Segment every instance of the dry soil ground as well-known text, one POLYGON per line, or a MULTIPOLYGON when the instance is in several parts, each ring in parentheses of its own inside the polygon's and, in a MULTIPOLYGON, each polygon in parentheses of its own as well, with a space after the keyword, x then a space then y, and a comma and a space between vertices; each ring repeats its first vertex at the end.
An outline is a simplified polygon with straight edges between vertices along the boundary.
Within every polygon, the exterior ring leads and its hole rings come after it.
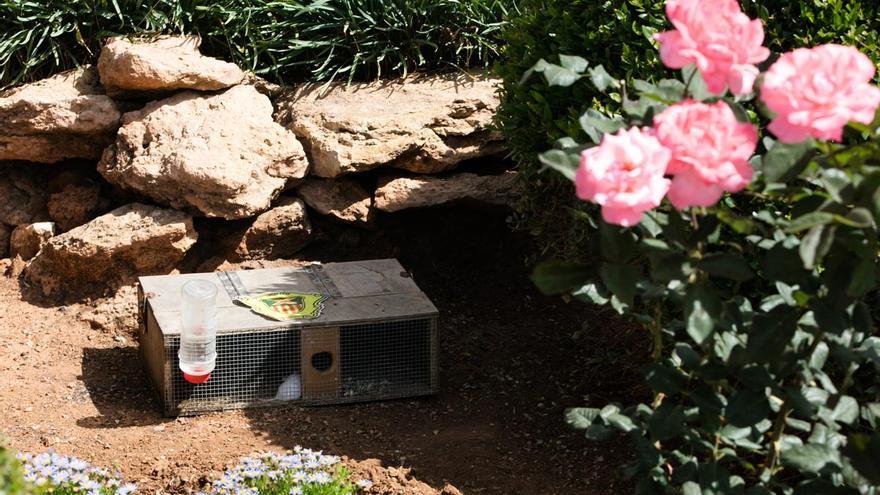
MULTIPOLYGON (((327 261, 397 256, 441 311, 441 394, 436 397, 335 407, 269 409, 219 413, 184 419, 163 418, 141 369, 133 329, 112 333, 95 329, 76 318, 86 305, 41 308, 22 301, 17 280, 0 277, 0 430, 8 436, 14 448, 33 452, 51 448, 61 453, 79 456, 100 465, 118 467, 126 479, 139 483, 144 493, 197 491, 211 478, 249 452, 303 445, 360 460, 376 458, 386 466, 411 468, 412 476, 438 489, 450 483, 466 494, 609 494, 630 492, 628 483, 620 478, 619 467, 628 457, 626 441, 588 442, 563 424, 563 410, 568 406, 628 399, 640 394, 638 364, 644 356, 645 339, 617 318, 581 305, 542 296, 532 287, 523 267, 525 240, 507 231, 504 212, 475 212, 465 207, 449 207, 424 212, 402 213, 383 219, 382 233, 342 231, 325 225, 325 234, 304 253, 305 258, 327 261), (581 338, 572 337, 585 325, 581 338)), ((395 470, 383 472, 384 493, 423 493, 395 470)))

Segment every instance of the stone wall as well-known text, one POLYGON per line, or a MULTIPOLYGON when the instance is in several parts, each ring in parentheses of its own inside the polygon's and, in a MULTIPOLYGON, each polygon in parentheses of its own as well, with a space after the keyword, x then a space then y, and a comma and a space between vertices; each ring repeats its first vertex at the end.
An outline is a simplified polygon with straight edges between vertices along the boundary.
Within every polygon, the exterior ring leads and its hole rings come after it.
POLYGON ((378 216, 409 208, 424 207, 467 198, 493 204, 508 204, 515 197, 515 176, 497 165, 505 149, 500 134, 491 125, 498 104, 497 81, 480 75, 411 76, 405 79, 362 84, 283 88, 267 83, 231 64, 200 55, 198 38, 165 37, 141 42, 114 38, 105 44, 97 64, 0 93, 0 258, 10 256, 7 266, 44 297, 70 300, 100 295, 141 275, 173 271, 200 238, 193 219, 214 218, 208 254, 230 261, 291 257, 309 242, 315 230, 310 214, 358 228, 375 228, 378 216))

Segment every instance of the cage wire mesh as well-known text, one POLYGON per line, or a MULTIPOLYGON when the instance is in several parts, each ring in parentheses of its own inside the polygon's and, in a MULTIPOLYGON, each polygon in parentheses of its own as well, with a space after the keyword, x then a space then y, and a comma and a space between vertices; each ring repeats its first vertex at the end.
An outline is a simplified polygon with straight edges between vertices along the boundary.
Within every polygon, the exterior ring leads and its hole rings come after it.
MULTIPOLYGON (((302 353, 301 335, 322 329, 296 326, 283 330, 221 334, 217 336, 217 360, 215 369, 206 383, 197 385, 187 382, 178 370, 179 335, 166 336, 166 358, 171 368, 170 385, 163 400, 170 413, 185 415, 218 410, 276 405, 284 403, 324 404, 389 399, 432 394, 435 390, 436 359, 432 351, 435 337, 435 321, 430 318, 338 326, 338 352, 317 347, 311 352, 302 353), (314 382, 307 378, 309 367, 319 377, 329 376, 330 380, 314 382)), ((337 328, 325 328, 332 333, 336 333, 337 328)))
MULTIPOLYGON (((218 410, 297 403, 311 405, 378 400, 434 394, 437 390, 437 311, 393 260, 377 260, 373 262, 335 264, 334 274, 357 273, 362 268, 369 270, 358 283, 343 277, 337 280, 371 303, 354 305, 359 311, 346 310, 333 315, 332 324, 306 320, 265 328, 237 328, 218 333, 216 366, 207 382, 195 385, 186 381, 179 370, 178 352, 181 338, 175 333, 165 334, 159 321, 146 312, 142 313, 141 342, 147 364, 168 415, 189 415, 218 410), (404 287, 400 302, 373 303, 371 297, 394 298, 388 287, 404 287), (403 309, 413 296, 419 301, 416 308, 403 309), (386 314, 392 304, 399 317, 386 314), (152 335, 148 327, 156 329, 152 335)), ((346 299, 331 276, 321 266, 266 274, 270 277, 306 277, 332 300, 346 299)), ((204 274, 216 277, 231 297, 249 292, 244 281, 232 274, 204 274)), ((174 295, 179 281, 163 278, 146 281, 149 286, 174 295)), ((143 291, 141 307, 150 308, 143 294, 157 294, 143 291)))

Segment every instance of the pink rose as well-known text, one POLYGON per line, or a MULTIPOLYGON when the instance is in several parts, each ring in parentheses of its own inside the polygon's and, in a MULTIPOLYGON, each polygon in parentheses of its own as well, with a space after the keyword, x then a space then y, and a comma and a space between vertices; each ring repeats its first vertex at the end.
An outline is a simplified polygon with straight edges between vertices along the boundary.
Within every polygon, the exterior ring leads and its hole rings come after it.
POLYGON ((801 142, 811 136, 821 139, 839 141, 842 137, 843 129, 850 120, 869 125, 873 121, 880 102, 880 89, 870 84, 876 70, 870 59, 853 47, 829 44, 809 49, 801 48, 782 55, 765 74, 761 87, 761 99, 776 116, 767 127, 781 142, 791 144, 801 142))
POLYGON ((748 161, 755 151, 758 135, 756 128, 752 124, 739 122, 730 107, 723 101, 708 104, 689 100, 670 106, 654 118, 655 132, 658 140, 673 153, 666 173, 673 176, 668 196, 671 203, 679 210, 694 206, 710 206, 715 204, 725 192, 736 192, 746 187, 750 182, 753 170, 748 161))
POLYGON ((663 176, 670 159, 670 152, 660 144, 649 129, 633 128, 604 136, 600 145, 583 151, 575 180, 578 198, 601 205, 602 216, 606 222, 628 227, 639 223, 644 212, 658 206, 669 188, 670 181, 663 176))
POLYGON ((655 35, 655 39, 660 43, 660 57, 667 67, 678 69, 693 64, 698 68, 710 92, 717 95, 723 94, 727 86, 735 96, 751 93, 755 80, 759 73, 755 65, 769 58, 770 51, 762 45, 764 36, 763 27, 759 19, 752 20, 742 12, 737 0, 668 0, 666 4, 666 14, 676 29, 655 35))

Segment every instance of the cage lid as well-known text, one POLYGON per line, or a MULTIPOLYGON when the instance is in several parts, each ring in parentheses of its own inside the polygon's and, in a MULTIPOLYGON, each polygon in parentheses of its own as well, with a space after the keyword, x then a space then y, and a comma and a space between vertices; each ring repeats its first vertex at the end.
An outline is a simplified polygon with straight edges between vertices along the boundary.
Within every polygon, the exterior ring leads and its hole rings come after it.
POLYGON ((286 328, 292 325, 323 326, 413 317, 436 316, 437 310, 395 258, 354 262, 318 264, 312 266, 249 270, 232 272, 228 275, 222 272, 140 277, 139 281, 144 300, 150 307, 164 334, 180 334, 180 295, 183 284, 191 280, 205 280, 217 285, 217 318, 218 332, 237 331, 248 329, 286 328), (323 313, 316 319, 276 321, 254 313, 248 308, 233 301, 240 291, 251 295, 270 292, 322 293, 328 296, 323 313))

